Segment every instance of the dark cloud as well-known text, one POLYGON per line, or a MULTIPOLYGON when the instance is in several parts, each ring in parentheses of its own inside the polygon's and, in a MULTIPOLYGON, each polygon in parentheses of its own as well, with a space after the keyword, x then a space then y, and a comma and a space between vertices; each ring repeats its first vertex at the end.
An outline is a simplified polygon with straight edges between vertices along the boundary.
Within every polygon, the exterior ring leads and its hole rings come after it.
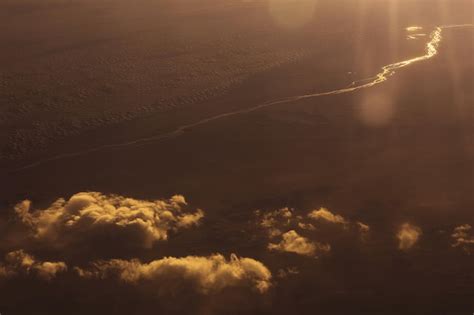
POLYGON ((4 263, 0 265, 0 278, 4 278, 13 277, 19 274, 27 275, 32 274, 36 275, 39 278, 45 280, 50 280, 56 277, 57 274, 67 271, 67 266, 64 262, 58 261, 42 261, 29 254, 22 250, 16 250, 6 254, 4 263))
POLYGON ((268 243, 268 249, 283 252, 288 252, 306 256, 314 256, 318 253, 322 253, 330 251, 331 247, 327 244, 323 244, 313 241, 312 241, 305 237, 301 236, 294 230, 290 230, 282 235, 282 240, 278 243, 268 243))

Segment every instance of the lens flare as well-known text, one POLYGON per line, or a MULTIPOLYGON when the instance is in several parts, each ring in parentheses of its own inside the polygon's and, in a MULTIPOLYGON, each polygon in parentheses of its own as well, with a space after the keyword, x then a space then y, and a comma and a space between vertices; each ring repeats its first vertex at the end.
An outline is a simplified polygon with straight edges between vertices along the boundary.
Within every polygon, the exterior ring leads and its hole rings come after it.
POLYGON ((356 113, 360 121, 367 126, 372 127, 381 127, 387 125, 391 121, 394 114, 394 105, 393 98, 388 95, 383 94, 379 93, 372 93, 367 95, 357 107, 356 109, 356 113))
POLYGON ((281 27, 288 29, 295 29, 303 26, 309 22, 312 19, 315 9, 317 3, 316 0, 269 0, 269 12, 276 24, 277 24, 281 27))

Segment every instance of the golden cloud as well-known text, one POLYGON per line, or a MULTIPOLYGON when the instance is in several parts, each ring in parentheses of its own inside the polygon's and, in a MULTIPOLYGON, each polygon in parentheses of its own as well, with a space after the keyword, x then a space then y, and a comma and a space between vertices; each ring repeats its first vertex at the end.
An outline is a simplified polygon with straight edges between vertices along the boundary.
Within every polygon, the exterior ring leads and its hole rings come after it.
POLYGON ((295 210, 286 207, 277 210, 269 211, 264 213, 260 210, 256 210, 257 221, 257 225, 264 230, 267 236, 271 240, 281 238, 280 242, 271 242, 267 245, 267 249, 282 252, 289 252, 306 256, 316 256, 321 253, 325 253, 330 251, 331 247, 327 242, 334 238, 334 230, 326 223, 336 224, 336 227, 341 226, 349 233, 354 233, 358 235, 361 240, 365 241, 370 231, 370 226, 361 222, 352 222, 339 215, 333 213, 325 208, 316 209, 311 211, 305 216, 295 214, 295 210), (322 236, 327 240, 323 242, 319 241, 322 236))
POLYGON ((271 285, 271 272, 259 261, 249 258, 240 258, 232 254, 229 261, 219 254, 206 257, 196 256, 189 256, 182 258, 169 257, 144 263, 136 259, 132 260, 125 260, 115 259, 95 262, 87 269, 75 268, 80 277, 87 278, 96 278, 101 279, 116 278, 126 283, 133 284, 147 282, 153 283, 156 287, 158 294, 174 292, 183 287, 194 286, 200 294, 210 294, 217 293, 227 288, 238 287, 244 287, 251 288, 261 293, 267 292, 271 285))
POLYGON ((414 246, 417 242, 422 233, 421 229, 419 227, 412 225, 408 223, 403 223, 400 227, 396 235, 399 241, 399 249, 402 250, 408 250, 414 246))
POLYGON ((44 280, 50 280, 56 277, 56 274, 67 271, 67 265, 63 262, 38 261, 34 256, 30 255, 22 250, 17 250, 8 253, 5 257, 5 263, 0 265, 0 277, 10 277, 22 273, 26 274, 35 273, 40 278, 44 280))
POLYGON ((15 205, 15 212, 22 222, 31 228, 34 236, 38 240, 43 240, 55 244, 75 242, 85 236, 98 235, 105 233, 115 235, 126 235, 125 239, 132 240, 140 247, 149 248, 157 241, 167 239, 169 232, 198 225, 205 213, 199 209, 192 213, 184 211, 187 204, 183 196, 177 195, 172 197, 168 200, 157 200, 151 201, 141 200, 115 195, 107 195, 97 192, 82 192, 74 195, 68 200, 61 198, 45 209, 32 210, 31 202, 27 200, 15 205))
POLYGON ((279 236, 282 234, 280 227, 284 227, 290 225, 293 220, 295 219, 293 215, 293 211, 287 207, 279 209, 273 211, 262 214, 260 210, 257 210, 256 213, 257 216, 262 216, 259 219, 259 225, 267 231, 269 237, 271 238, 279 236))
POLYGON ((290 230, 282 235, 282 241, 276 244, 271 242, 268 246, 268 249, 283 252, 288 252, 306 256, 314 256, 320 252, 326 252, 330 251, 330 245, 311 241, 308 239, 299 235, 296 231, 290 230))
POLYGON ((468 234, 470 233, 472 229, 471 225, 467 224, 465 224, 454 228, 453 232, 451 236, 455 242, 451 245, 454 247, 459 247, 463 248, 466 252, 470 253, 470 247, 474 246, 474 236, 468 234))
POLYGON ((341 224, 346 224, 348 223, 342 216, 333 214, 332 212, 325 208, 319 208, 321 209, 311 211, 308 215, 309 218, 316 220, 324 220, 332 223, 341 224))

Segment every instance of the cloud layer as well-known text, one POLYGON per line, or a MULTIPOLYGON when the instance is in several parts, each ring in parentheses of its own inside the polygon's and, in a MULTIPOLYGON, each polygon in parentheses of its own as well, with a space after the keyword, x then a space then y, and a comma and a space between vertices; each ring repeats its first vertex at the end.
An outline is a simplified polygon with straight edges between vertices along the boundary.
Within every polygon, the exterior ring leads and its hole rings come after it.
MULTIPOLYGON (((288 207, 267 211, 256 211, 256 220, 246 227, 251 229, 258 242, 246 248, 247 252, 267 251, 261 261, 249 257, 225 256, 221 252, 227 241, 205 244, 209 239, 199 232, 171 237, 175 233, 199 224, 205 213, 201 210, 190 210, 184 197, 178 195, 165 200, 148 201, 94 192, 84 192, 73 195, 69 200, 59 199, 45 209, 34 209, 28 199, 15 206, 16 223, 12 222, 12 233, 5 239, 9 246, 0 250, 7 253, 0 264, 0 287, 7 290, 31 285, 31 292, 38 292, 45 286, 54 288, 45 293, 46 301, 68 288, 67 295, 80 298, 92 298, 86 292, 94 292, 94 298, 106 307, 118 297, 126 296, 137 304, 148 303, 160 313, 179 314, 192 309, 201 314, 240 312, 241 308, 250 310, 265 309, 276 293, 288 291, 297 280, 312 288, 320 288, 320 274, 338 272, 350 262, 354 269, 355 280, 359 281, 359 275, 370 272, 372 264, 380 263, 380 258, 398 251, 396 245, 409 256, 423 233, 418 226, 406 223, 398 227, 395 236, 398 242, 394 244, 394 234, 388 230, 375 228, 347 216, 343 216, 326 208, 319 208, 303 212, 288 207), (139 249, 124 246, 123 240, 133 244, 139 249), (159 246, 152 246, 157 242, 170 239, 159 246), (19 236, 19 242, 7 242, 19 236), (28 234, 27 240, 22 238, 21 234, 28 234), (112 251, 105 253, 108 247, 113 247, 112 251), (321 258, 321 263, 316 262, 314 258, 321 258)), ((465 224, 454 228, 452 234, 440 234, 452 240, 451 246, 470 252, 474 243, 471 225, 465 224)), ((232 221, 228 235, 237 235, 232 221)), ((227 247, 238 252, 243 246, 234 245, 227 247)), ((17 292, 12 291, 11 296, 18 296, 17 292)))
POLYGON ((223 307, 222 303, 213 301, 222 298, 234 298, 251 299, 267 292, 272 285, 272 273, 263 263, 251 258, 239 257, 233 254, 227 259, 221 254, 216 253, 210 256, 193 256, 156 258, 146 263, 139 259, 146 257, 157 257, 153 246, 156 242, 167 240, 171 234, 199 224, 205 213, 201 210, 190 211, 184 196, 176 195, 166 200, 141 200, 115 195, 107 195, 97 192, 80 192, 67 199, 60 198, 45 209, 34 209, 30 200, 19 202, 13 209, 20 225, 14 223, 7 238, 15 241, 6 243, 8 253, 0 264, 0 278, 12 280, 3 282, 9 285, 17 280, 26 279, 24 275, 47 280, 52 280, 62 274, 68 275, 61 278, 58 283, 67 282, 73 287, 103 286, 119 292, 123 290, 156 302, 166 309, 180 308, 178 299, 214 307, 223 307), (45 253, 49 256, 64 257, 64 261, 41 261, 27 252, 45 253), (200 299, 206 295, 206 302, 200 299), (133 249, 126 245, 135 245, 133 249), (22 236, 26 230, 27 237, 22 236))

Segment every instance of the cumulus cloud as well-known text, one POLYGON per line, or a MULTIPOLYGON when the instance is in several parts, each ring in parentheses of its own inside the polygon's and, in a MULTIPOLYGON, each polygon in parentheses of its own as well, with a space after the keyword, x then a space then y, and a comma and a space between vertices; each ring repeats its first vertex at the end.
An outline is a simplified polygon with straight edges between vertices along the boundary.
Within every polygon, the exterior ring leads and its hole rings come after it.
POLYGON ((327 209, 325 208, 319 208, 321 209, 311 211, 308 215, 309 218, 316 220, 324 220, 332 223, 341 224, 347 224, 348 222, 342 216, 334 214, 327 209))
POLYGON ((470 253, 470 247, 474 247, 474 237, 472 234, 470 235, 472 229, 471 225, 467 224, 466 224, 455 227, 451 236, 452 237, 454 242, 452 245, 454 247, 458 247, 463 248, 466 252, 470 253))
POLYGON ((342 228, 347 239, 352 234, 356 235, 358 239, 365 241, 369 235, 370 229, 369 225, 363 223, 358 221, 354 222, 348 220, 339 215, 333 213, 325 208, 316 209, 311 211, 305 215, 297 215, 296 210, 285 207, 277 210, 269 211, 264 213, 260 210, 256 210, 257 224, 264 231, 271 242, 268 243, 267 249, 282 252, 289 252, 311 257, 331 251, 331 246, 327 243, 335 240, 341 236, 334 234, 339 231, 333 230, 342 228))
POLYGON ((15 212, 22 222, 31 228, 35 239, 47 241, 51 244, 58 244, 69 245, 85 237, 99 237, 105 235, 123 236, 123 239, 135 243, 138 247, 149 248, 157 241, 167 239, 170 231, 175 231, 199 224, 204 215, 203 211, 199 209, 194 212, 186 212, 187 203, 183 196, 177 195, 167 200, 157 200, 151 201, 134 199, 116 195, 107 195, 97 192, 82 192, 74 195, 68 200, 61 198, 45 209, 32 210, 32 204, 28 199, 15 206, 15 212))
POLYGON ((97 278, 102 279, 115 278, 127 283, 133 284, 146 282, 151 283, 155 286, 158 294, 167 294, 178 291, 182 288, 192 286, 201 294, 210 294, 217 293, 227 288, 243 287, 252 289, 260 293, 264 293, 270 288, 272 275, 265 265, 258 261, 250 258, 240 258, 232 254, 229 261, 219 253, 208 257, 190 256, 182 258, 168 257, 146 263, 136 260, 124 260, 116 259, 93 262, 90 267, 85 269, 79 268, 74 268, 80 276, 86 278, 97 278))
POLYGON ((6 254, 4 264, 0 264, 0 277, 10 277, 19 274, 28 274, 33 273, 40 278, 44 280, 50 280, 56 277, 57 274, 67 271, 67 265, 63 262, 58 262, 42 261, 38 260, 33 256, 21 250, 13 251, 6 254))
POLYGON ((268 249, 282 252, 286 252, 295 253, 301 255, 310 256, 314 256, 320 252, 328 252, 330 249, 330 245, 311 241, 305 237, 301 236, 294 230, 290 230, 282 235, 282 240, 278 244, 272 243, 268 244, 268 249))
POLYGON ((285 227, 290 225, 295 218, 293 214, 293 210, 292 210, 287 207, 268 212, 262 214, 260 210, 255 211, 258 217, 259 215, 259 225, 266 230, 269 237, 272 238, 282 235, 281 229, 285 227))
POLYGON ((419 227, 412 225, 408 223, 403 223, 400 227, 396 235, 399 241, 399 246, 398 246, 400 250, 408 250, 414 246, 416 244, 420 237, 422 233, 421 229, 419 227))

